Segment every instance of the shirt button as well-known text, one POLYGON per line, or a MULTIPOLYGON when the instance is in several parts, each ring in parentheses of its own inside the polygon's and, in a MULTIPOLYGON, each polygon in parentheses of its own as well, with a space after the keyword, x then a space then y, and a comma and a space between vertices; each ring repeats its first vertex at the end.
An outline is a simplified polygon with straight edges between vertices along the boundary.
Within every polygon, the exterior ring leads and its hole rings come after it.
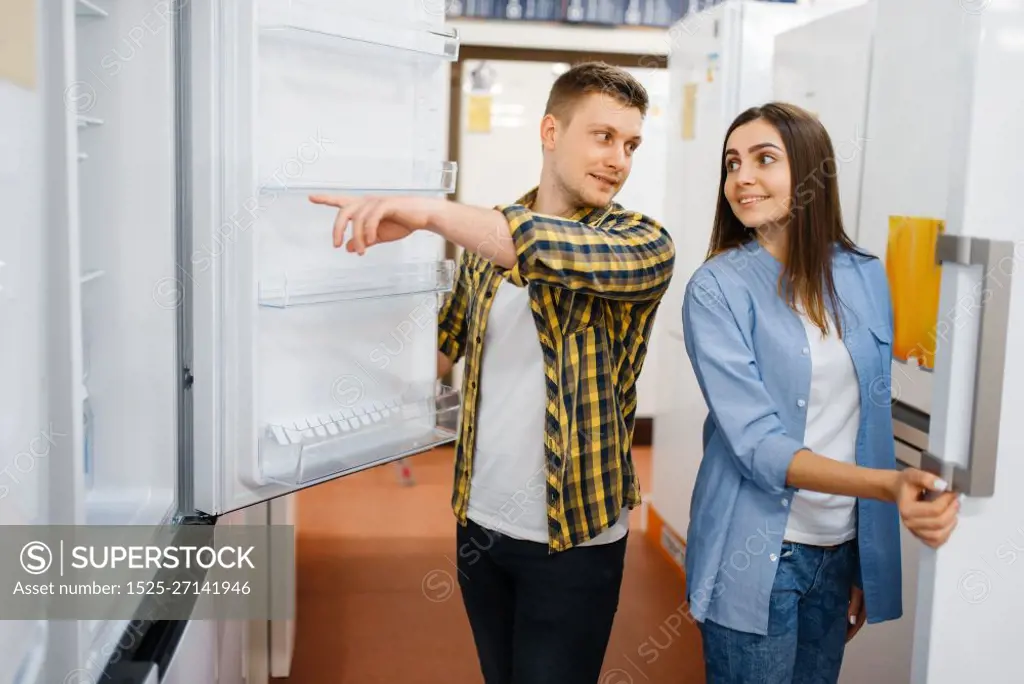
POLYGON ((808 347, 804 347, 802 350, 802 354, 806 357, 809 353, 809 349, 808 347))
POLYGON ((802 408, 805 407, 806 403, 804 399, 798 399, 797 404, 798 406, 802 408))
POLYGON ((782 506, 784 507, 788 507, 789 501, 786 499, 782 499, 781 502, 782 506))
POLYGON ((770 559, 773 563, 774 562, 777 560, 777 555, 773 553, 771 554, 770 555, 770 559))

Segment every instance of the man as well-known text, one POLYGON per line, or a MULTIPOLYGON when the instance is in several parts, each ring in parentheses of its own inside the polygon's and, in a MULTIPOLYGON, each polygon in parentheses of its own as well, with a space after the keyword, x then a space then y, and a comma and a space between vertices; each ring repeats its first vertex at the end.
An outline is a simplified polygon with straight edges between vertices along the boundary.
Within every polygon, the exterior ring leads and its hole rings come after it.
POLYGON ((461 590, 487 684, 594 684, 598 681, 618 601, 630 510, 639 503, 639 488, 631 457, 637 379, 644 361, 655 313, 673 275, 673 240, 656 221, 612 202, 629 174, 649 102, 644 87, 625 71, 599 63, 584 63, 569 70, 554 82, 540 127, 543 163, 539 185, 513 204, 490 210, 427 198, 310 198, 315 202, 341 207, 335 223, 334 244, 340 247, 349 221, 353 226, 346 250, 361 253, 374 244, 400 239, 419 229, 433 231, 464 248, 454 289, 439 311, 439 376, 464 357, 463 414, 456 449, 453 507, 458 521, 458 567, 461 590))

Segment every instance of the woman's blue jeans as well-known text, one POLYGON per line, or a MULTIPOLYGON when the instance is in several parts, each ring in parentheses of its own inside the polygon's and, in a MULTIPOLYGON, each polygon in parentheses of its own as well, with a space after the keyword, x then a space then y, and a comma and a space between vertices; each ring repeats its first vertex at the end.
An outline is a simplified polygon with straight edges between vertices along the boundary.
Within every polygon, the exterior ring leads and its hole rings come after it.
POLYGON ((849 600, 858 560, 856 539, 838 546, 827 548, 784 542, 772 591, 767 636, 731 630, 708 620, 701 624, 707 684, 832 684, 838 681, 846 640, 849 600))

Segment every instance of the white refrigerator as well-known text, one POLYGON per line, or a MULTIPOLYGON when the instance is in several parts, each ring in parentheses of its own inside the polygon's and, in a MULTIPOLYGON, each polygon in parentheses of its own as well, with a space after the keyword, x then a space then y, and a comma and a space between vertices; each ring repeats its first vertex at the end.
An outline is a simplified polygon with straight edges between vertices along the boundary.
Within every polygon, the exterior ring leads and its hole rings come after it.
POLYGON ((1021 175, 1003 171, 1000 160, 1024 154, 1024 93, 1020 77, 1024 52, 1024 4, 994 0, 967 0, 941 7, 917 0, 870 3, 779 36, 776 48, 776 88, 786 73, 784 96, 798 98, 803 85, 819 108, 834 140, 860 118, 864 140, 848 178, 839 177, 844 203, 856 199, 843 215, 856 215, 855 239, 886 262, 896 321, 893 344, 892 405, 896 463, 941 474, 963 495, 959 524, 947 545, 934 552, 902 529, 903 618, 864 628, 848 648, 841 682, 945 684, 967 680, 1015 681, 1016 655, 1009 624, 1024 600, 1016 562, 1024 544, 1024 507, 1015 489, 1024 474, 1019 456, 1022 369, 1014 352, 1020 338, 1022 233, 1014 204, 1021 175), (825 65, 834 65, 831 77, 821 74, 825 65), (921 16, 928 15, 928 30, 922 30, 921 16))
MULTIPOLYGON (((1024 602, 1019 560, 1024 549, 1024 503, 1017 491, 1024 474, 1020 414, 1024 399, 1019 347, 1023 317, 1020 269, 1024 242, 1017 205, 1021 175, 1004 161, 1024 155, 1024 87, 1024 5, 1015 0, 965 0, 937 5, 926 0, 888 0, 848 5, 835 14, 794 25, 773 35, 772 77, 756 80, 752 104, 773 99, 792 100, 818 113, 833 139, 840 161, 839 180, 847 229, 857 242, 887 262, 896 313, 892 400, 896 461, 943 475, 963 497, 959 523, 948 543, 936 552, 903 531, 903 618, 880 625, 866 625, 848 647, 841 682, 940 684, 967 681, 1017 682, 1017 647, 1011 625, 1024 602)), ((727 61, 747 54, 747 40, 742 48, 710 58, 702 45, 679 44, 674 62, 696 76, 672 84, 677 95, 690 85, 697 125, 670 149, 669 182, 682 186, 675 219, 694 262, 701 261, 711 224, 716 178, 699 176, 697 171, 716 167, 726 123, 741 107, 719 113, 722 99, 700 76, 700 59, 731 75, 727 61)), ((655 445, 656 507, 670 506, 682 526, 688 521, 689 494, 700 455, 700 427, 706 412, 679 341, 677 380, 664 386, 677 396, 655 445)), ((712 12, 690 18, 688 38, 703 26, 730 36, 729 21, 712 12)), ((680 292, 695 263, 689 263, 673 284, 680 292)), ((685 98, 672 112, 686 122, 685 98)))
MULTIPOLYGON (((203 0, 56 0, 44 3, 21 0, 34 30, 37 80, 31 87, 0 84, 4 107, 0 151, 5 151, 4 196, 0 262, 0 327, 20 332, 3 338, 5 363, 18 384, 3 391, 5 455, 26 449, 45 426, 62 436, 48 443, 44 466, 27 473, 21 496, 0 499, 0 520, 83 525, 209 525, 324 482, 419 453, 454 439, 461 393, 436 381, 436 312, 455 275, 441 238, 428 234, 373 248, 363 258, 331 246, 335 211, 307 201, 311 193, 397 193, 441 197, 454 191, 457 167, 446 158, 448 64, 458 57, 459 35, 444 26, 444 3, 418 0, 203 0)), ((242 681, 238 659, 221 663, 216 652, 229 637, 237 647, 239 626, 130 623, 122 607, 115 617, 24 625, 4 622, 0 683, 103 681, 108 675, 213 682, 212 666, 222 681, 242 681), (174 655, 179 642, 206 654, 174 655)))
POLYGON ((904 619, 876 628, 858 648, 846 681, 904 682, 942 684, 966 681, 1016 681, 1017 647, 1009 627, 1024 598, 1017 560, 1024 545, 1024 503, 1016 490, 1024 475, 1024 461, 1020 460, 1022 388, 1019 348, 1023 316, 1020 271, 1024 240, 1017 207, 1021 174, 1004 169, 1002 161, 1024 155, 1024 81, 1024 3, 999 0, 966 0, 941 6, 919 0, 876 2, 872 39, 865 150, 859 212, 858 241, 887 262, 896 317, 892 390, 897 459, 944 476, 963 497, 958 527, 947 544, 936 552, 914 539, 904 542, 904 619), (928 15, 928 28, 923 30, 919 19, 928 15), (914 317, 926 313, 927 326, 914 317))
MULTIPOLYGON (((41 38, 35 6, 4 8, 0 34, 0 118, 0 377, 4 378, 0 386, 0 525, 35 525, 47 522, 49 501, 47 483, 48 468, 56 442, 67 439, 64 429, 52 423, 47 384, 48 357, 45 309, 47 271, 52 267, 47 251, 48 236, 44 234, 45 196, 45 167, 42 159, 44 98, 40 85, 38 49, 41 38)), ((46 681, 42 676, 47 650, 48 624, 43 620, 4 620, 0 620, 0 684, 32 684, 46 681)))

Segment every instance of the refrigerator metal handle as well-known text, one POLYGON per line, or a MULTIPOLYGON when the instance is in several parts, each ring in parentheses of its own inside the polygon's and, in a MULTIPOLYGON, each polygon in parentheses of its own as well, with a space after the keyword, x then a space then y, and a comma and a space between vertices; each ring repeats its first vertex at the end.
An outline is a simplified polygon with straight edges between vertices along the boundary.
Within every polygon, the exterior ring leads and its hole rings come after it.
POLYGON ((969 443, 968 463, 966 468, 942 460, 928 451, 922 452, 921 468, 944 478, 954 490, 971 496, 988 497, 994 494, 996 466, 999 443, 999 428, 1006 353, 1006 341, 1012 280, 1015 264, 1014 244, 1009 241, 1000 241, 956 235, 939 235, 936 248, 936 263, 982 267, 978 337, 969 443))

